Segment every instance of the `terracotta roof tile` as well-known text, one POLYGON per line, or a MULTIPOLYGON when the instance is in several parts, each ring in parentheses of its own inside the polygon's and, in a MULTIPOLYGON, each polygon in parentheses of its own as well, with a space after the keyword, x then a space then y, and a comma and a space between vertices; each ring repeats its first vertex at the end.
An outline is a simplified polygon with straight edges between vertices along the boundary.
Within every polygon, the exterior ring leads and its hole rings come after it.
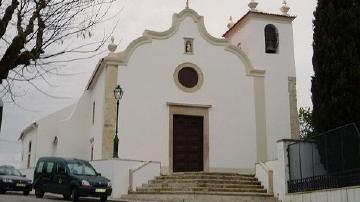
POLYGON ((274 16, 278 17, 287 18, 292 20, 296 18, 296 16, 285 15, 279 14, 269 13, 258 11, 249 11, 243 16, 230 28, 221 36, 226 37, 227 33, 228 34, 239 24, 249 15, 252 14, 257 14, 261 15, 274 16))

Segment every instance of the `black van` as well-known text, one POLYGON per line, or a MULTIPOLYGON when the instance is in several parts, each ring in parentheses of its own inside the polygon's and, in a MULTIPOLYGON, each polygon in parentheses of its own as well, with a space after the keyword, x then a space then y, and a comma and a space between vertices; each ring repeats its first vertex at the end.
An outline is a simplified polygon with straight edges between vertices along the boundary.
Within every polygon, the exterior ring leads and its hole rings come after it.
POLYGON ((42 198, 45 192, 60 194, 62 194, 65 199, 71 199, 74 201, 78 201, 79 197, 100 197, 101 201, 106 201, 108 196, 111 195, 112 191, 110 180, 100 175, 87 161, 76 159, 68 159, 56 157, 43 157, 38 160, 34 173, 33 186, 35 190, 35 194, 37 198, 42 198))

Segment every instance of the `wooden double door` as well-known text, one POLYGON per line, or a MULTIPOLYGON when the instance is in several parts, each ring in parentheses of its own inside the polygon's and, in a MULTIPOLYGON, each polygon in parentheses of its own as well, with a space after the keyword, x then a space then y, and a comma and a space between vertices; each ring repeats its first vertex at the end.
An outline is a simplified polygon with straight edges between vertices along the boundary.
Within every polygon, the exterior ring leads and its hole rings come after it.
POLYGON ((174 115, 173 115, 173 172, 189 172, 204 171, 204 165, 203 150, 204 146, 203 144, 204 118, 201 116, 174 115))

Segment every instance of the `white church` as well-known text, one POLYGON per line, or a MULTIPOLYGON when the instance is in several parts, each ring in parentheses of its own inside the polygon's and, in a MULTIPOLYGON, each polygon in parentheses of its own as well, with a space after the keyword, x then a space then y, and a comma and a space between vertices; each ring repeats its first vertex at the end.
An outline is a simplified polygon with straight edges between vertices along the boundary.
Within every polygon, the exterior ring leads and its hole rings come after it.
POLYGON ((277 159, 277 141, 283 139, 299 139, 299 133, 296 91, 296 78, 292 21, 296 18, 287 14, 289 7, 283 6, 280 14, 261 12, 256 9, 257 2, 251 1, 249 5, 249 11, 235 23, 230 22, 223 38, 216 38, 208 33, 204 24, 204 18, 188 6, 179 13, 173 15, 172 26, 164 32, 144 31, 143 35, 130 43, 125 50, 118 52, 113 40, 109 47, 109 54, 100 60, 78 102, 33 123, 24 129, 20 137, 23 147, 21 168, 33 168, 38 158, 45 156, 75 157, 96 162, 117 161, 113 157, 113 149, 116 126, 116 119, 118 115, 118 152, 119 160, 146 162, 159 162, 161 174, 170 174, 178 172, 220 172, 255 173, 255 163, 265 162, 277 159), (123 95, 119 103, 118 113, 113 91, 119 84, 123 90, 123 95))

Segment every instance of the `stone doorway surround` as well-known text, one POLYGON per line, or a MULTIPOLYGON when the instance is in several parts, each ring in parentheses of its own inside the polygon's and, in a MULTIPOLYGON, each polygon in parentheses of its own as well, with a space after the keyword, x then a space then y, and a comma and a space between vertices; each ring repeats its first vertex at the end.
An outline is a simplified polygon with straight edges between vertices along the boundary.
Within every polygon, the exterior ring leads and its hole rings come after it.
POLYGON ((203 118, 203 158, 204 172, 209 172, 209 110, 212 106, 211 105, 193 104, 186 104, 180 103, 166 102, 169 107, 169 174, 173 174, 173 116, 176 115, 200 116, 204 117, 203 118))

